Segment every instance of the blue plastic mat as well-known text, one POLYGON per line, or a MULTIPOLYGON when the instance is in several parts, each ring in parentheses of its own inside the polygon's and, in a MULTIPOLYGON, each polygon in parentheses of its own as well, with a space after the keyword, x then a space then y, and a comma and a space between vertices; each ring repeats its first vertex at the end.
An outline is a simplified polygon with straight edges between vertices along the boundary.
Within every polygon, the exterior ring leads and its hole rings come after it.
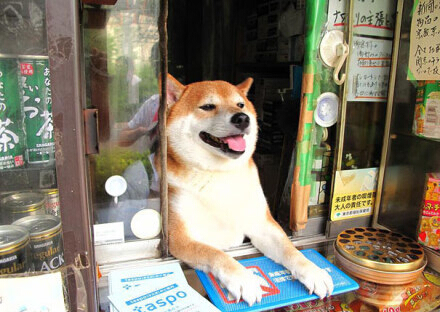
MULTIPOLYGON (((231 311, 262 311, 275 308, 316 299, 319 297, 314 294, 309 294, 307 289, 297 280, 292 281, 291 273, 282 266, 265 257, 259 257, 238 261, 243 265, 252 271, 263 279, 262 283, 264 292, 261 303, 256 303, 251 307, 242 300, 238 303, 230 296, 228 292, 212 275, 196 270, 196 272, 208 295, 212 303, 219 309, 224 312, 231 311)), ((333 280, 334 286, 333 296, 334 295, 358 289, 359 285, 352 279, 331 263, 318 252, 312 249, 301 250, 304 256, 329 273, 333 280)))

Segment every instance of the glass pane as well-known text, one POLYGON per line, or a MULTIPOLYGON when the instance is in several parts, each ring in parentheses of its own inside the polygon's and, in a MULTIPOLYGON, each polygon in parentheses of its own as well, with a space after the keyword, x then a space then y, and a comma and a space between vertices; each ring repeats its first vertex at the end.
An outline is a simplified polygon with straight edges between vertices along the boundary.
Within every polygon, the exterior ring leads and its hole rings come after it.
POLYGON ((160 228, 159 207, 159 188, 157 175, 154 170, 153 161, 158 143, 158 133, 157 129, 159 101, 158 88, 159 51, 158 46, 159 36, 157 26, 159 1, 128 0, 118 2, 113 6, 103 6, 99 8, 90 6, 84 7, 83 22, 84 52, 86 75, 86 94, 87 108, 98 109, 99 154, 89 156, 89 168, 92 194, 95 237, 95 245, 124 242, 141 239, 158 238, 160 228))
POLYGON ((0 1, 0 76, 0 274, 33 271, 51 271, 64 265, 64 256, 60 214, 61 215, 55 168, 55 145, 52 112, 52 97, 49 60, 47 50, 45 0, 0 1))
POLYGON ((380 163, 382 148, 385 121, 386 103, 376 102, 352 102, 347 105, 344 145, 342 164, 342 169, 357 169, 379 167, 380 163))
POLYGON ((396 1, 382 1, 378 4, 373 0, 366 1, 353 1, 353 14, 350 18, 353 23, 353 33, 351 41, 350 52, 347 62, 348 69, 346 85, 346 95, 347 105, 341 170, 379 167, 382 148, 389 80, 392 52, 393 36, 395 24, 396 1))
MULTIPOLYGON (((435 218, 435 214, 428 213, 429 217, 421 217, 421 209, 429 205, 435 206, 436 202, 434 198, 429 198, 424 192, 433 184, 427 182, 427 173, 439 172, 440 160, 438 153, 440 146, 439 141, 419 132, 419 124, 421 117, 417 110, 428 101, 420 98, 420 90, 417 86, 417 82, 423 84, 423 80, 419 81, 407 80, 411 44, 415 44, 411 40, 411 23, 414 17, 413 11, 415 0, 406 0, 403 7, 398 59, 396 70, 396 81, 394 93, 393 113, 391 123, 391 130, 386 167, 384 177, 381 206, 379 212, 378 223, 391 229, 417 239, 418 231, 428 233, 428 238, 418 240, 424 244, 435 246, 437 239, 435 233, 432 240, 432 234, 437 230, 434 226, 430 234, 427 228, 421 230, 422 218, 435 218)), ((416 29, 429 29, 417 24, 416 29)), ((438 83, 438 81, 427 81, 431 83, 438 83)), ((430 92, 426 92, 427 99, 430 92)), ((440 128, 437 122, 437 130, 440 128)))

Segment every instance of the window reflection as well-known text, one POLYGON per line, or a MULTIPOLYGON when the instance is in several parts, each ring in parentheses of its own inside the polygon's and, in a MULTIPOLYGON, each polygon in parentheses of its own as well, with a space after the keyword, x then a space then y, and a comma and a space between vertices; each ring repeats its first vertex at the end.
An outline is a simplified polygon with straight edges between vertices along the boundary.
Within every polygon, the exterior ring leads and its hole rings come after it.
MULTIPOLYGON (((90 156, 90 173, 95 222, 100 225, 117 222, 123 222, 124 233, 119 242, 141 238, 155 238, 151 232, 145 237, 136 233, 141 233, 134 228, 140 218, 152 215, 144 212, 148 209, 159 211, 159 197, 157 176, 152 165, 158 143, 157 112, 159 104, 158 87, 158 79, 159 58, 157 21, 159 10, 159 1, 129 0, 117 2, 116 6, 102 7, 86 7, 84 11, 84 40, 86 75, 87 103, 88 108, 98 108, 99 154, 90 156)), ((94 241, 99 244, 104 242, 94 241)))

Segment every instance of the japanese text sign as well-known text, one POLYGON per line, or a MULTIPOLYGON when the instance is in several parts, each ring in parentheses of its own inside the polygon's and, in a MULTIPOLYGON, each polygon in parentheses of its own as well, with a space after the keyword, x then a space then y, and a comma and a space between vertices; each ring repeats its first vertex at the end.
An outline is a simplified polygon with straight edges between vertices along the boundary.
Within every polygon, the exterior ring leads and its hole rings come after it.
POLYGON ((440 80, 440 65, 439 61, 440 45, 440 0, 419 0, 414 2, 413 14, 411 24, 409 63, 409 72, 408 79, 413 80, 440 80))

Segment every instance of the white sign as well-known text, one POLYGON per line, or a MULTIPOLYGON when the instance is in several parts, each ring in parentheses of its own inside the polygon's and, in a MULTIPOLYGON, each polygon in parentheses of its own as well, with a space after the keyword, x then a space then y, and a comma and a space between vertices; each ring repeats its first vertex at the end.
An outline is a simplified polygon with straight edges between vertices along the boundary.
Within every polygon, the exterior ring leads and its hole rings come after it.
MULTIPOLYGON (((354 14, 353 19, 353 29, 355 34, 362 35, 366 35, 391 38, 393 37, 395 23, 396 1, 392 0, 355 0, 353 10, 354 14)), ((337 29, 340 30, 344 30, 344 27, 348 24, 350 8, 349 7, 349 0, 329 0, 327 26, 329 30, 337 29)))
POLYGON ((95 246, 109 244, 124 243, 125 239, 124 232, 124 222, 115 222, 111 223, 95 224, 94 227, 94 242, 95 246))
POLYGON ((438 1, 421 0, 415 1, 411 25, 409 63, 409 70, 412 75, 407 78, 411 80, 440 80, 440 4, 438 1))
POLYGON ((354 3, 353 29, 354 33, 360 35, 367 35, 391 38, 393 37, 395 24, 396 5, 397 1, 393 0, 355 0, 354 3))
POLYGON ((392 50, 392 40, 376 39, 354 36, 349 63, 348 86, 348 92, 347 101, 354 101, 385 102, 387 99, 392 50))
POLYGON ((346 23, 348 23, 348 7, 347 0, 329 0, 328 15, 328 29, 331 30, 336 29, 340 30, 344 30, 346 23))
POLYGON ((66 312, 63 291, 63 287, 62 276, 60 272, 46 274, 35 276, 12 278, 0 278, 0 311, 25 311, 46 312, 51 311, 66 312))

